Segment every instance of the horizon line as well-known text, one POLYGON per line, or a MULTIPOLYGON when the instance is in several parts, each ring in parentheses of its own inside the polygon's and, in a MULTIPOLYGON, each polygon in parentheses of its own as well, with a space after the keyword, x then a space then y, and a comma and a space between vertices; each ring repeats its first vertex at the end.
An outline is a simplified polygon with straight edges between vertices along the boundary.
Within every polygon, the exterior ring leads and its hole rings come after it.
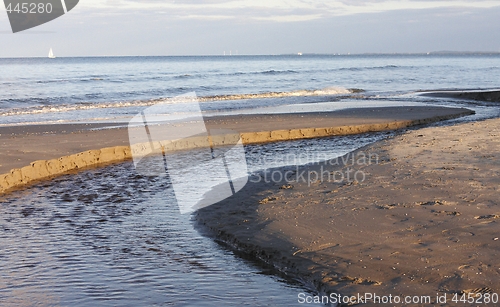
MULTIPOLYGON (((352 56, 375 55, 500 55, 500 51, 432 51, 428 52, 375 52, 353 53, 318 53, 310 52, 312 53, 305 52, 291 53, 269 54, 239 54, 235 55, 211 54, 187 55, 92 55, 86 56, 82 55, 70 56, 59 56, 56 58, 92 58, 115 57, 239 57, 262 56, 298 56, 296 57, 305 56, 352 56)), ((23 57, 0 57, 0 59, 12 59, 35 58, 47 58, 47 56, 25 56, 23 57)))

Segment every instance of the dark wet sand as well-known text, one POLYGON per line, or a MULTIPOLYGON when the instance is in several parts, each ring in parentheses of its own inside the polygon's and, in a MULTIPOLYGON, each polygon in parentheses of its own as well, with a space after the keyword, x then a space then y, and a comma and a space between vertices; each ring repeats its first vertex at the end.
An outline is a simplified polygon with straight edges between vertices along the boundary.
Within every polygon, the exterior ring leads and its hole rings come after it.
POLYGON ((421 95, 436 97, 450 98, 454 98, 472 100, 481 101, 496 102, 500 102, 500 90, 495 90, 483 91, 485 90, 477 91, 470 91, 464 90, 466 91, 440 91, 425 93, 421 95))
POLYGON ((500 119, 450 126, 419 129, 362 148, 348 155, 349 159, 344 163, 340 160, 298 168, 288 167, 272 170, 283 174, 288 171, 288 181, 265 183, 263 174, 253 176, 247 186, 233 197, 197 212, 197 219, 201 227, 232 246, 271 264, 292 276, 297 277, 323 291, 352 295, 371 292, 378 295, 409 296, 432 296, 432 304, 416 304, 411 306, 467 306, 450 302, 455 293, 500 293, 500 209, 498 205, 500 181, 500 119), (358 171, 365 174, 365 180, 328 180, 328 174, 346 174, 350 168, 352 174, 358 171), (305 182, 298 176, 304 172, 306 178, 313 171, 319 174, 326 172, 322 181, 305 182), (437 293, 448 296, 448 304, 439 304, 434 301, 437 293), (363 156, 371 159, 358 161, 363 156))

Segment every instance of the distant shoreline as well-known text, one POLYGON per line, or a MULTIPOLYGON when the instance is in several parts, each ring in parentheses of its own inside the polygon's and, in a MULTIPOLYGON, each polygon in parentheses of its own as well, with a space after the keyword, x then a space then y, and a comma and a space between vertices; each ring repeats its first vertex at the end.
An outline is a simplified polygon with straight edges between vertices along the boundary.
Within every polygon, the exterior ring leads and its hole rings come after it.
MULTIPOLYGON (((258 57, 281 56, 299 57, 302 56, 360 56, 433 56, 479 56, 500 55, 500 51, 434 51, 430 52, 410 52, 406 53, 402 52, 390 53, 391 52, 379 53, 315 53, 302 53, 300 56, 296 53, 272 54, 249 54, 227 55, 211 54, 189 55, 98 55, 84 56, 80 55, 72 56, 58 56, 59 59, 78 58, 131 58, 138 57, 147 58, 170 57, 182 57, 186 58, 195 57, 220 57, 224 58, 237 57, 258 57)), ((0 57, 0 59, 47 59, 47 56, 35 56, 33 57, 0 57)))

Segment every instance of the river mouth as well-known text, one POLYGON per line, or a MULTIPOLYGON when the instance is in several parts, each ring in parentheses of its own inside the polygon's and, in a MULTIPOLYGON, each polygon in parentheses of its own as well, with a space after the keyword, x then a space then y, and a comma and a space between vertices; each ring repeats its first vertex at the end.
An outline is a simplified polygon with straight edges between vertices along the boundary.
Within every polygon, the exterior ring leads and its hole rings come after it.
MULTIPOLYGON (((0 296, 3 306, 29 306, 35 301, 41 306, 67 305, 90 306, 114 306, 161 305, 190 306, 194 305, 213 306, 228 306, 241 305, 258 306, 297 305, 297 294, 309 291, 306 286, 279 274, 270 267, 260 265, 243 255, 233 251, 206 236, 196 227, 191 215, 179 213, 171 183, 163 177, 148 177, 137 174, 131 161, 102 168, 91 169, 75 174, 70 174, 0 197, 0 238, 2 245, 0 256, 0 296)), ((358 147, 385 137, 386 133, 296 141, 250 146, 245 147, 249 172, 283 165, 307 163, 342 155, 358 147), (295 152, 297 160, 287 160, 295 152)))
POLYGON ((2 247, 0 259, 0 296, 3 306, 31 306, 35 302, 40 306, 136 306, 140 305, 185 306, 201 305, 210 306, 258 305, 262 306, 293 305, 299 292, 304 292, 298 286, 273 275, 269 276, 269 272, 235 256, 212 240, 199 234, 194 228, 190 215, 180 215, 175 205, 167 200, 173 196, 166 183, 132 175, 134 166, 130 163, 123 163, 104 169, 97 169, 58 178, 51 183, 41 184, 1 199, 0 208, 2 218, 0 223, 2 247))
MULTIPOLYGON (((0 239, 3 244, 0 253, 0 296, 3 306, 31 306, 34 301, 41 306, 67 305, 90 306, 135 306, 139 305, 190 306, 196 305, 211 306, 301 306, 296 299, 300 293, 315 291, 311 287, 280 274, 275 270, 216 241, 198 228, 190 215, 180 214, 170 182, 163 177, 148 177, 137 174, 131 161, 64 176, 0 197, 0 239)), ((393 131, 349 136, 301 140, 244 146, 249 173, 287 165, 301 165, 340 157, 358 148, 391 136, 393 131)), ((197 178, 201 185, 204 178, 197 178)))

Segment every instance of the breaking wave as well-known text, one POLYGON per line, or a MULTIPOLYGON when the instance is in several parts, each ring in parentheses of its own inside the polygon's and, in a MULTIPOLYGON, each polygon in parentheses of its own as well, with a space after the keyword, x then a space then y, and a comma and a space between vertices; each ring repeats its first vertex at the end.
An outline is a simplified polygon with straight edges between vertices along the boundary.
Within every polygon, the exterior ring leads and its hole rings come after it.
POLYGON ((201 101, 214 101, 233 100, 256 99, 276 98, 291 97, 323 96, 336 95, 347 95, 349 94, 363 92, 363 90, 359 89, 348 89, 340 87, 329 87, 319 90, 299 90, 284 92, 270 92, 251 94, 220 95, 201 97, 197 98, 201 101))
MULTIPOLYGON (((72 104, 50 105, 36 106, 24 108, 14 108, 0 112, 0 116, 9 116, 65 112, 85 110, 107 108, 146 107, 160 103, 171 104, 194 101, 191 99, 183 97, 179 98, 166 98, 147 100, 143 100, 101 103, 80 103, 72 104)), ((299 90, 284 92, 271 92, 244 94, 221 95, 205 96, 197 97, 198 101, 203 102, 210 102, 236 100, 265 99, 274 98, 297 97, 323 96, 340 95, 348 95, 350 94, 364 92, 362 89, 348 89, 340 87, 329 87, 318 90, 299 90)))

